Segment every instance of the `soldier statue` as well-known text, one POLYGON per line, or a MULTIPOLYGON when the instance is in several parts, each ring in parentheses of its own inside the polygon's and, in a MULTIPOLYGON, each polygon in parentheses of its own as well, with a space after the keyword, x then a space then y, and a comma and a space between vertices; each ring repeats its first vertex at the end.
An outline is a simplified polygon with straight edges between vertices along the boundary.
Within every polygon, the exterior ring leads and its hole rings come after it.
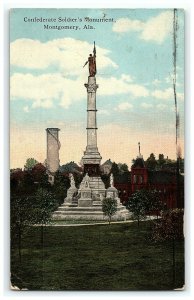
POLYGON ((95 41, 94 43, 93 56, 91 53, 88 58, 88 59, 84 65, 83 67, 85 67, 89 62, 89 76, 91 77, 95 76, 97 72, 96 65, 96 54, 95 41))

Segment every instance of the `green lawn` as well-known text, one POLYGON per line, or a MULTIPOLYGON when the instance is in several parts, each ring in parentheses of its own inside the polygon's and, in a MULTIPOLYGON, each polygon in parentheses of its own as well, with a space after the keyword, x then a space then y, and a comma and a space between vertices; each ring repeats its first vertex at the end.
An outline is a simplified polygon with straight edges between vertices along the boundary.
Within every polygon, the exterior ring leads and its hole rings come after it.
MULTIPOLYGON (((40 227, 34 227, 30 229, 23 239, 22 244, 22 261, 19 263, 18 251, 16 245, 13 245, 11 259, 11 269, 13 276, 12 282, 31 290, 168 290, 173 289, 172 274, 172 247, 171 242, 159 243, 155 244, 150 241, 150 222, 141 222, 139 230, 136 223, 130 223, 89 226, 63 227, 46 227, 44 233, 44 247, 42 252, 40 240, 40 227)), ((184 245, 183 241, 176 241, 176 287, 182 287, 184 283, 184 245)))

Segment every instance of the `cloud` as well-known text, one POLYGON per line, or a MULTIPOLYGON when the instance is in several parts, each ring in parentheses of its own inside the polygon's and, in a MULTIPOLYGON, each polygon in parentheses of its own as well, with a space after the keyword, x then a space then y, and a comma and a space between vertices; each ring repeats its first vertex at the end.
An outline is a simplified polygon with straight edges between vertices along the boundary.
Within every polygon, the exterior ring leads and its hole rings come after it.
MULTIPOLYGON (((184 80, 180 78, 180 76, 181 78, 180 73, 176 72, 176 86, 179 87, 183 86, 184 82, 184 80)), ((175 77, 174 73, 172 73, 168 75, 164 80, 167 84, 171 84, 172 85, 174 81, 175 77)), ((177 67, 177 70, 181 70, 181 68, 179 67, 177 67)), ((184 73, 183 71, 181 75, 183 75, 184 77, 184 73)))
POLYGON ((180 100, 184 101, 184 93, 182 93, 178 92, 177 95, 178 100, 180 100))
POLYGON ((149 90, 142 85, 137 84, 128 82, 131 77, 127 75, 122 74, 121 78, 112 77, 108 78, 99 77, 98 79, 99 87, 98 94, 101 95, 106 95, 125 94, 130 94, 134 97, 147 97, 149 94, 149 90))
POLYGON ((158 99, 162 99, 166 100, 171 98, 174 97, 173 89, 172 88, 168 88, 164 90, 156 90, 152 92, 152 96, 158 99))
POLYGON ((32 101, 32 108, 42 107, 45 108, 51 108, 57 104, 67 109, 71 103, 78 101, 86 96, 86 92, 83 86, 83 81, 78 79, 72 80, 65 78, 59 74, 46 74, 35 76, 31 74, 26 74, 16 73, 11 76, 10 89, 10 94, 12 99, 15 100, 15 99, 28 100, 32 101))
POLYGON ((164 41, 167 36, 172 32, 173 24, 173 12, 171 11, 167 11, 162 13, 157 16, 152 18, 146 22, 142 32, 140 38, 147 41, 154 41, 160 44, 164 41))
MULTIPOLYGON (((174 93, 173 88, 167 88, 164 90, 159 90, 159 89, 152 92, 151 95, 156 98, 158 99, 169 100, 174 98, 174 93)), ((184 94, 179 92, 176 93, 177 99, 178 100, 184 100, 184 94)))
POLYGON ((152 108, 154 106, 152 104, 148 103, 142 103, 141 106, 146 109, 152 108))
POLYGON ((98 112, 99 115, 110 115, 110 111, 103 109, 99 109, 98 112))
POLYGON ((133 107, 133 105, 127 102, 123 102, 119 104, 118 105, 115 109, 115 110, 120 111, 127 111, 132 109, 133 107))
MULTIPOLYGON (((71 75, 79 74, 83 69, 84 64, 87 59, 86 54, 91 52, 93 48, 93 45, 87 42, 70 38, 66 38, 62 39, 57 39, 46 42, 40 42, 39 40, 25 39, 18 39, 11 43, 10 48, 10 60, 11 64, 20 67, 28 69, 32 69, 43 70, 53 66, 64 72, 66 74, 73 74, 71 75)), ((108 56, 110 54, 110 50, 99 47, 97 47, 97 65, 99 70, 107 67, 118 68, 117 64, 111 60, 108 56)))
POLYGON ((141 32, 143 28, 145 23, 139 20, 132 20, 128 18, 121 18, 117 20, 116 23, 113 24, 113 31, 116 32, 121 33, 133 31, 137 31, 141 32))
POLYGON ((163 104, 158 104, 156 107, 160 110, 165 110, 167 107, 167 105, 163 104))
POLYGON ((124 18, 118 19, 116 23, 114 23, 113 27, 113 31, 119 33, 133 32, 137 32, 138 33, 138 37, 143 40, 148 41, 157 42, 155 43, 161 44, 172 31, 173 25, 173 12, 171 11, 165 11, 156 16, 149 19, 145 22, 143 22, 139 20, 133 20, 128 18, 124 18))
POLYGON ((29 111, 29 107, 28 106, 24 106, 23 109, 24 112, 28 113, 29 111))
MULTIPOLYGON (((169 84, 173 84, 174 74, 173 73, 169 74, 165 79, 165 82, 169 84)), ((176 77, 178 77, 178 74, 176 74, 176 77)))
POLYGON ((127 82, 131 82, 130 83, 134 81, 132 80, 134 80, 132 76, 128 74, 122 74, 121 77, 121 79, 127 82))
POLYGON ((158 85, 162 82, 160 80, 156 79, 152 81, 152 84, 154 85, 158 85))
MULTIPOLYGON (((85 76, 80 76, 75 79, 70 79, 63 76, 59 73, 49 73, 38 75, 34 75, 29 73, 25 74, 19 73, 15 73, 11 76, 10 85, 10 94, 13 101, 18 99, 26 101, 29 100, 32 102, 32 108, 36 108, 40 107, 48 109, 58 105, 62 106, 64 108, 68 108, 71 104, 82 100, 86 98, 86 89, 84 88, 85 76)), ((132 79, 129 75, 121 74, 123 75, 119 78, 114 77, 108 78, 99 77, 97 82, 99 83, 99 88, 97 92, 99 95, 106 96, 125 94, 133 95, 131 96, 136 97, 146 97, 149 95, 149 91, 143 86, 128 82, 132 79)))

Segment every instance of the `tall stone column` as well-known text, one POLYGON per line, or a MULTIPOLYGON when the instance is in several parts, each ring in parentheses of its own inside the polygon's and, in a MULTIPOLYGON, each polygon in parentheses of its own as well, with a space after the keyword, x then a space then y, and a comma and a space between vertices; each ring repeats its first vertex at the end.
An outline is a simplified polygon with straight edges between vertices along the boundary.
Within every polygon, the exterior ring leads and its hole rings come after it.
POLYGON ((101 161, 101 157, 97 147, 97 120, 96 115, 97 111, 96 106, 96 91, 98 87, 95 76, 89 76, 88 79, 88 83, 84 85, 87 89, 87 143, 86 150, 82 159, 82 160, 84 167, 84 171, 88 173, 90 175, 97 175, 99 172, 99 166, 101 161))
POLYGON ((56 128, 48 128, 46 129, 47 135, 47 153, 46 166, 49 177, 49 181, 51 184, 54 183, 54 174, 58 171, 59 167, 60 160, 59 159, 59 154, 60 144, 59 140, 58 133, 60 129, 56 128))

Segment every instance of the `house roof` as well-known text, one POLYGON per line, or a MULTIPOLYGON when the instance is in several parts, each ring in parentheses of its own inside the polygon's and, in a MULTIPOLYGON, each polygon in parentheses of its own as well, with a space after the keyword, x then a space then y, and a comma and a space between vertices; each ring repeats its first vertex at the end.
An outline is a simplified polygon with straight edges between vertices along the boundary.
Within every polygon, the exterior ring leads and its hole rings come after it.
POLYGON ((101 166, 108 165, 112 166, 113 163, 112 162, 110 159, 106 160, 101 166))

